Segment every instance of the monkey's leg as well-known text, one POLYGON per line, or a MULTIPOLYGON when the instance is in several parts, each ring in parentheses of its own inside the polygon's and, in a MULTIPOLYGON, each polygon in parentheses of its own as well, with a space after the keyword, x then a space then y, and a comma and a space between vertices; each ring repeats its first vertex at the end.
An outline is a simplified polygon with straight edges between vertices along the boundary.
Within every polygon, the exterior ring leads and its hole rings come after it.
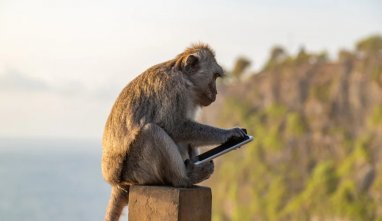
POLYGON ((178 147, 173 140, 162 128, 155 124, 151 123, 145 125, 136 139, 129 154, 128 167, 126 171, 123 171, 123 179, 130 180, 139 184, 149 184, 153 185, 158 184, 169 184, 178 187, 184 187, 192 185, 187 175, 186 168, 180 153, 178 147))

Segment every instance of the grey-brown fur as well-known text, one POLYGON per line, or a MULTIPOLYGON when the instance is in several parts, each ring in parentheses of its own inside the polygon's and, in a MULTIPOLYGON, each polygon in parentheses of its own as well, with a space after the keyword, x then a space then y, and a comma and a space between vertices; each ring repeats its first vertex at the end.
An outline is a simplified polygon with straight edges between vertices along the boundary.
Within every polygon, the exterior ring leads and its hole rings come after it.
POLYGON ((213 161, 200 166, 195 166, 187 160, 196 154, 196 148, 204 145, 219 144, 224 142, 233 137, 241 137, 245 135, 239 128, 229 129, 221 129, 201 124, 194 121, 195 113, 200 106, 206 106, 214 102, 217 94, 215 81, 217 77, 222 76, 223 70, 217 63, 213 52, 207 45, 199 44, 188 48, 174 59, 151 67, 127 85, 117 99, 106 123, 103 140, 102 172, 106 181, 111 184, 113 189, 105 220, 118 220, 123 207, 128 203, 128 184, 145 184, 168 185, 179 187, 187 187, 207 179, 213 172, 213 161))

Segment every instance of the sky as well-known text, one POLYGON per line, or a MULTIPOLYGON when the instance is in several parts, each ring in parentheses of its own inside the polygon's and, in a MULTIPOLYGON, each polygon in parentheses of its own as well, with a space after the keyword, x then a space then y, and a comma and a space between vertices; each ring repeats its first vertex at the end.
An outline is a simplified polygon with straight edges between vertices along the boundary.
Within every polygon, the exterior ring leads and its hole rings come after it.
POLYGON ((382 0, 314 0, 310 1, 296 0, 241 0, 181 1, 75 0, 0 0, 0 137, 53 138, 78 138, 101 139, 105 121, 118 94, 127 83, 150 66, 171 59, 192 43, 199 42, 206 42, 216 51, 217 59, 222 66, 229 69, 238 56, 244 56, 253 61, 252 70, 258 70, 266 60, 271 46, 280 45, 295 54, 302 45, 309 51, 317 52, 325 50, 334 58, 339 49, 344 48, 351 49, 356 41, 372 34, 382 34, 382 0))

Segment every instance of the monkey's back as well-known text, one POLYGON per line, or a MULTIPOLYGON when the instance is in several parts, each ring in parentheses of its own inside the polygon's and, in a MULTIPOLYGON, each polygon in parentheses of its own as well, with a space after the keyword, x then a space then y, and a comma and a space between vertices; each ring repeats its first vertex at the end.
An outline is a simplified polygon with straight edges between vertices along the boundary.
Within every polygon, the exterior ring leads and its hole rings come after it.
POLYGON ((118 97, 106 122, 103 138, 102 171, 105 180, 113 184, 119 183, 123 163, 131 145, 137 135, 143 126, 148 123, 154 123, 162 127, 165 131, 170 130, 179 122, 178 119, 183 119, 187 113, 186 109, 189 97, 185 96, 185 89, 187 85, 181 74, 173 69, 174 62, 171 61, 156 65, 150 68, 137 77, 124 88, 118 97))

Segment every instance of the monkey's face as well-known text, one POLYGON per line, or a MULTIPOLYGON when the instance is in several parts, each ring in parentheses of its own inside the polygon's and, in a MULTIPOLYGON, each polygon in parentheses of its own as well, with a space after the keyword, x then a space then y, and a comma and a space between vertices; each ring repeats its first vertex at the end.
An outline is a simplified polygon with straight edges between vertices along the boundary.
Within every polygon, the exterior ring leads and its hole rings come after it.
POLYGON ((216 80, 220 75, 217 73, 212 74, 204 73, 207 75, 205 79, 203 80, 204 82, 198 85, 198 90, 197 88, 196 93, 198 98, 197 101, 200 105, 205 106, 207 106, 214 102, 216 99, 217 92, 216 85, 216 80))
POLYGON ((218 64, 213 56, 206 56, 202 57, 202 56, 197 57, 191 54, 187 59, 187 64, 190 65, 186 74, 187 78, 192 82, 195 96, 195 102, 199 105, 204 106, 208 106, 216 100, 217 91, 216 86, 216 81, 218 78, 223 76, 223 71, 222 67, 218 64))

